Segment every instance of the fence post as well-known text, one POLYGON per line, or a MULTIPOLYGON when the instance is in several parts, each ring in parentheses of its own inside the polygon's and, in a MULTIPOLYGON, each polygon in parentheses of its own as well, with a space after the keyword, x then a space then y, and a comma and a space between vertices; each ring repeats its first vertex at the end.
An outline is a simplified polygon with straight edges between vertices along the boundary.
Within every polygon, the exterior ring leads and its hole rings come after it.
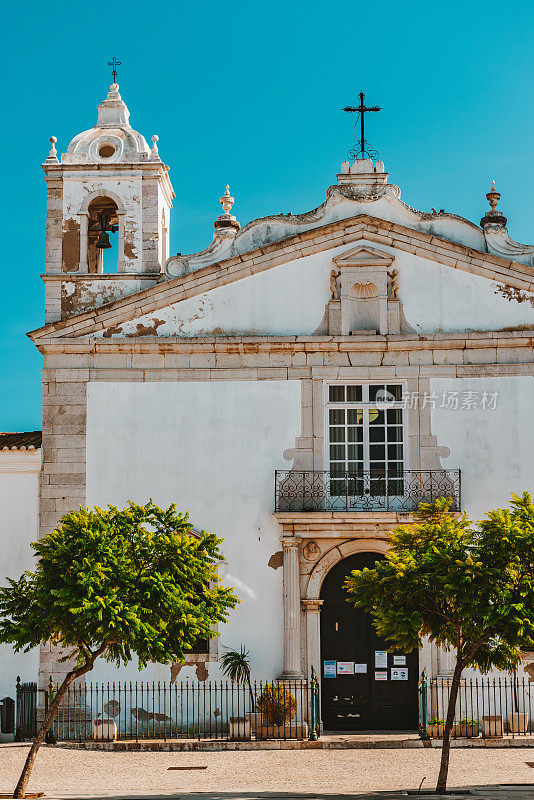
POLYGON ((427 703, 428 697, 427 690, 428 686, 426 669, 424 669, 421 675, 419 686, 419 734, 421 739, 429 739, 427 728, 427 703))
POLYGON ((311 714, 309 738, 310 741, 316 741, 318 737, 317 731, 318 727, 318 705, 317 701, 318 695, 318 683, 313 664, 311 667, 311 679, 310 683, 311 695, 311 714))
POLYGON ((15 732, 14 741, 21 741, 20 727, 21 713, 21 693, 20 676, 17 676, 16 681, 16 709, 15 732))

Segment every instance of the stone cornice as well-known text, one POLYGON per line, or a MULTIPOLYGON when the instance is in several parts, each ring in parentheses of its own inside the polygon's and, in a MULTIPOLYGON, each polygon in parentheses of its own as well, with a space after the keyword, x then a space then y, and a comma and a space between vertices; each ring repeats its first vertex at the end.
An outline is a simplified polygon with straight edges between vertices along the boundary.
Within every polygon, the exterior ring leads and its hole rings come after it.
POLYGON ((35 343, 43 337, 84 336, 130 320, 216 288, 256 274, 296 259, 362 240, 387 246, 495 281, 528 291, 534 291, 534 268, 497 256, 481 252, 436 236, 367 215, 358 216, 315 228, 216 263, 180 277, 167 280, 149 288, 62 321, 51 323, 28 334, 35 343))
POLYGON ((175 337, 89 338, 40 338, 35 342, 42 354, 121 354, 190 354, 249 355, 265 353, 269 354, 326 353, 330 354, 371 353, 379 354, 424 351, 454 351, 521 348, 531 350, 534 346, 534 329, 530 330, 384 335, 375 334, 342 336, 302 336, 274 337, 258 336, 214 337, 175 337))

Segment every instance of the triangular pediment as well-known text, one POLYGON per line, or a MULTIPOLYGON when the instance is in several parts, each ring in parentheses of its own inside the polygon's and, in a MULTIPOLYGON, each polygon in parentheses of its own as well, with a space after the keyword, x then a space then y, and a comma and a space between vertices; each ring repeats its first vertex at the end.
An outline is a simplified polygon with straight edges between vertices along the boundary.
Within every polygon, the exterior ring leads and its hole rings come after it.
MULTIPOLYGON (((151 287, 32 331, 29 336, 37 345, 44 340, 110 335, 110 331, 133 338, 139 336, 162 335, 159 312, 194 298, 210 297, 213 290, 237 284, 291 262, 297 263, 307 256, 337 249, 334 259, 337 269, 352 266, 388 268, 395 259, 395 251, 412 254, 416 257, 484 278, 491 282, 512 286, 522 291, 534 292, 534 268, 401 225, 367 215, 360 215, 321 226, 203 267, 175 278, 161 281, 151 287), (352 243, 352 249, 340 253, 338 248, 352 243), (388 247, 392 253, 373 246, 375 242, 388 247)), ((283 284, 276 289, 278 295, 286 290, 283 284)), ((320 302, 324 305, 328 298, 325 293, 320 302)), ((183 335, 179 328, 176 335, 183 335)))
POLYGON ((366 245, 362 245, 348 251, 333 259, 336 266, 340 268, 347 267, 356 267, 379 266, 388 267, 394 262, 394 255, 374 248, 366 245))

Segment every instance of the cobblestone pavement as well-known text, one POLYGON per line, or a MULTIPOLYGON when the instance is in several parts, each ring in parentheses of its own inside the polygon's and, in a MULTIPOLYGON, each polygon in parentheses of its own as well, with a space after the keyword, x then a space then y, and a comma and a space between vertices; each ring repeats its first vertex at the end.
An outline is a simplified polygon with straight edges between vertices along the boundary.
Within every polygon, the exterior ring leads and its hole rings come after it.
MULTIPOLYGON (((418 788, 422 778, 427 776, 423 786, 428 789, 434 788, 441 751, 429 749, 264 751, 183 753, 161 752, 98 752, 43 746, 39 752, 28 791, 44 791, 48 798, 119 797, 161 796, 168 797, 188 796, 187 800, 192 800, 197 792, 203 800, 247 800, 279 793, 291 798, 303 795, 321 800, 321 796, 361 795, 368 793, 380 800, 414 797, 404 792, 418 788), (187 767, 206 766, 201 770, 169 770, 169 767, 187 767)), ((455 750, 451 755, 449 787, 480 787, 489 785, 528 784, 521 788, 481 789, 476 793, 485 800, 534 799, 534 770, 526 762, 534 763, 533 749, 510 748, 481 750, 455 750)), ((12 791, 28 750, 27 744, 0 744, 0 794, 12 791)))

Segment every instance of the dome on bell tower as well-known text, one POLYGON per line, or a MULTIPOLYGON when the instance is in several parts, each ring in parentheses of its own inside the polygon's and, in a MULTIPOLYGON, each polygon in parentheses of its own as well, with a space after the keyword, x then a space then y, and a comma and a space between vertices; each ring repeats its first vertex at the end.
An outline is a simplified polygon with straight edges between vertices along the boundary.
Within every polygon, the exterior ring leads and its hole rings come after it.
POLYGON ((98 107, 98 116, 96 125, 92 128, 80 133, 73 138, 61 159, 64 164, 96 164, 123 163, 158 160, 157 150, 150 149, 143 135, 133 129, 129 123, 130 112, 121 97, 118 84, 112 83, 106 98, 98 107))

